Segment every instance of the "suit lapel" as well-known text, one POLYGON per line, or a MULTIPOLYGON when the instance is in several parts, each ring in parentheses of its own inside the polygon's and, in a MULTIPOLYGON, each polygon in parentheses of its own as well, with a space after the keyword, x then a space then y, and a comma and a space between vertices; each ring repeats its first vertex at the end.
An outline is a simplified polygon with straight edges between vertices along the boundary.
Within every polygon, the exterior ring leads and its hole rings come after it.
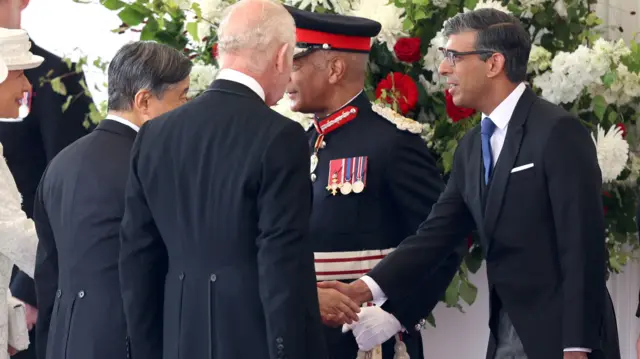
POLYGON ((491 182, 487 189, 485 209, 484 214, 486 235, 491 238, 495 230, 504 201, 504 195, 508 184, 511 171, 517 159, 524 134, 524 125, 528 117, 531 106, 537 98, 533 91, 527 88, 518 102, 509 123, 504 144, 493 172, 491 182))

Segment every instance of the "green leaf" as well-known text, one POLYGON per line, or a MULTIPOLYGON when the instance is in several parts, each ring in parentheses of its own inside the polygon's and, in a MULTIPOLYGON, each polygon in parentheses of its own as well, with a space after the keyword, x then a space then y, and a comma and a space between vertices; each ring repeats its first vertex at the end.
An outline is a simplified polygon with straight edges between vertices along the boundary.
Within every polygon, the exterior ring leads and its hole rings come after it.
POLYGON ((608 106, 603 96, 599 95, 593 98, 592 104, 594 112, 597 118, 601 121, 603 120, 604 116, 605 113, 608 106))
POLYGON ((404 21, 403 24, 403 30, 408 32, 409 31, 412 29, 413 29, 414 25, 412 21, 408 16, 404 21))
POLYGON ((451 283, 449 285, 445 293, 445 300, 444 300, 447 306, 451 307, 455 306, 458 302, 459 292, 458 287, 460 282, 460 278, 458 274, 456 274, 453 279, 451 283))
POLYGON ((118 0, 101 0, 100 3, 106 8, 110 10, 117 10, 125 6, 127 4, 122 1, 118 0))
POLYGON ((67 91, 66 87, 63 82, 62 83, 60 76, 55 78, 51 80, 51 85, 54 92, 59 94, 65 96, 67 95, 67 91))
POLYGON ((94 123, 98 123, 103 117, 103 116, 98 110, 94 103, 90 103, 90 109, 89 116, 90 120, 94 123))
POLYGON ((477 6, 478 0, 465 0, 464 3, 464 7, 473 10, 477 6))
POLYGON ((187 24, 186 28, 188 32, 193 39, 197 41, 199 40, 198 33, 198 26, 197 22, 191 22, 187 24))
POLYGON ((461 280, 459 290, 460 296, 468 305, 472 305, 475 301, 477 297, 478 289, 471 283, 467 280, 461 280))
POLYGON ((62 106, 62 112, 65 112, 68 108, 70 105, 74 97, 75 96, 67 96, 65 103, 62 106))
POLYGON ((191 8, 194 12, 197 19, 199 19, 202 17, 202 13, 201 8, 199 3, 195 2, 193 2, 191 6, 191 8))
POLYGON ((617 78, 617 71, 615 70, 609 70, 602 78, 603 84, 607 87, 609 87, 614 83, 617 78))
POLYGON ((413 16, 415 21, 418 21, 427 18, 427 16, 424 10, 420 9, 418 9, 413 16))
POLYGON ((474 255, 474 253, 470 253, 472 254, 466 256, 465 259, 465 263, 468 269, 471 273, 475 273, 479 270, 482 265, 482 257, 477 255, 474 255))
POLYGON ((126 24, 130 26, 134 26, 138 25, 143 22, 145 17, 144 14, 136 10, 131 7, 127 7, 118 13, 119 18, 126 24))
POLYGON ((610 124, 613 125, 618 121, 618 114, 615 110, 611 110, 608 115, 607 119, 610 124))
POLYGON ((430 313, 428 317, 426 319, 427 322, 435 328, 436 326, 435 318, 434 317, 432 313, 430 313))

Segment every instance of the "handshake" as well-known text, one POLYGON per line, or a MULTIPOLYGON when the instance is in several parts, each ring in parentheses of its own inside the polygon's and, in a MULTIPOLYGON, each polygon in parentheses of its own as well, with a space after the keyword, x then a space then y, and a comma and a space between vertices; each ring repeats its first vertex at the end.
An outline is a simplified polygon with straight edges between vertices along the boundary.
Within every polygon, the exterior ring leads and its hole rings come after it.
POLYGON ((373 300, 371 292, 363 281, 358 280, 349 284, 336 281, 318 282, 318 296, 321 316, 324 324, 335 328, 341 326, 344 333, 352 330, 361 351, 369 351, 388 340, 403 329, 400 322, 391 314, 377 306, 361 307, 362 304, 373 300))

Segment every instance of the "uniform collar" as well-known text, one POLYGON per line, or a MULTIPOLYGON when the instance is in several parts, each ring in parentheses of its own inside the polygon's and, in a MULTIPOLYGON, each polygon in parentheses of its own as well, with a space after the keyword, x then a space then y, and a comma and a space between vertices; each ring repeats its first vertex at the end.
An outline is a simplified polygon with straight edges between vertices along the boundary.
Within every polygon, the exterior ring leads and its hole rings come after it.
POLYGON ((359 97, 363 97, 363 90, 362 90, 336 111, 327 116, 326 116, 321 119, 315 117, 314 124, 316 131, 320 134, 325 135, 355 119, 362 104, 360 104, 359 97))

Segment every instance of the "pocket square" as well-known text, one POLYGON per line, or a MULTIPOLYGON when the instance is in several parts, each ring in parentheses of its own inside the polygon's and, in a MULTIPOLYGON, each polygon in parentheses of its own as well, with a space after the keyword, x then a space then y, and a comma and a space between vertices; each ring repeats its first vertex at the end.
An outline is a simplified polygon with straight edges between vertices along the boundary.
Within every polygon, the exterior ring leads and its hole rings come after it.
POLYGON ((511 170, 511 173, 515 173, 518 172, 534 167, 534 164, 532 163, 530 163, 528 164, 516 167, 511 170))

